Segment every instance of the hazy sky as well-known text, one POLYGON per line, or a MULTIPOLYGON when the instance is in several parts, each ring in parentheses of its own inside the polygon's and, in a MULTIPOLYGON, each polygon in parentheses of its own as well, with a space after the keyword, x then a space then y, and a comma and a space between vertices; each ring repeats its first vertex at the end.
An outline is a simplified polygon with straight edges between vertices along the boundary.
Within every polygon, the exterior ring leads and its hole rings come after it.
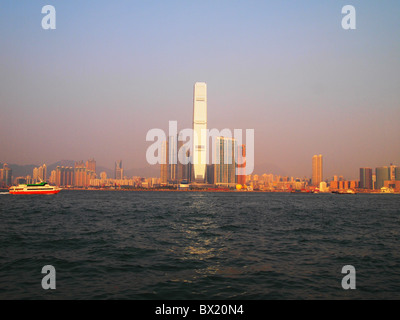
POLYGON ((153 128, 168 129, 168 120, 177 120, 179 129, 192 127, 193 86, 196 81, 208 82, 208 128, 255 129, 255 160, 257 173, 276 172, 300 177, 311 176, 311 157, 320 153, 324 155, 324 178, 342 174, 349 179, 358 178, 359 166, 376 167, 393 163, 400 165, 400 1, 280 1, 214 1, 143 1, 21 1, 1 0, 0 8, 0 161, 19 164, 49 164, 62 159, 85 160, 94 157, 99 165, 113 168, 115 160, 122 159, 125 169, 146 166, 146 149, 151 143, 145 140, 147 131, 153 128), (344 30, 341 25, 343 6, 348 4, 356 8, 357 30, 344 30), (42 6, 52 3, 56 10, 56 30, 42 30, 42 6))

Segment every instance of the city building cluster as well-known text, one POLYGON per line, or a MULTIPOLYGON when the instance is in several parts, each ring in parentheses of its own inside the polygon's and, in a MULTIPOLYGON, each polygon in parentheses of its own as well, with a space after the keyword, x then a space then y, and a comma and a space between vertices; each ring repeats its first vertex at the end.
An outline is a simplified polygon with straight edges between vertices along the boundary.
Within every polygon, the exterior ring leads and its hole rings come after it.
POLYGON ((212 148, 208 147, 207 124, 207 84, 203 82, 196 82, 194 86, 193 99, 193 139, 189 145, 183 141, 182 137, 177 133, 171 134, 162 142, 161 151, 160 178, 125 177, 121 160, 115 162, 114 177, 108 177, 104 171, 97 175, 95 159, 75 162, 74 166, 58 166, 48 174, 46 163, 33 169, 32 175, 13 179, 11 167, 5 163, 0 171, 0 187, 8 187, 14 184, 32 184, 44 181, 56 186, 67 188, 126 188, 185 189, 207 189, 251 191, 255 190, 277 192, 287 191, 296 192, 341 192, 345 191, 372 192, 400 192, 400 167, 393 165, 375 168, 375 174, 372 168, 360 168, 360 180, 347 180, 340 176, 335 175, 332 179, 323 179, 323 158, 321 154, 312 156, 312 179, 281 176, 266 173, 260 176, 256 174, 246 175, 246 149, 246 145, 231 137, 223 136, 216 136, 212 142, 212 148), (208 152, 212 153, 211 165, 208 160, 211 156, 208 152), (190 161, 182 161, 182 154, 185 159, 190 161))
MULTIPOLYGON (((256 174, 246 175, 234 175, 234 165, 222 167, 206 165, 206 180, 208 188, 224 186, 225 188, 236 189, 239 185, 250 191, 283 192, 297 191, 330 192, 342 191, 350 189, 360 192, 400 192, 400 167, 393 165, 373 168, 359 168, 359 180, 348 180, 341 176, 335 175, 329 179, 323 180, 322 156, 319 154, 317 162, 314 155, 312 159, 312 169, 313 173, 311 178, 304 177, 300 178, 265 173, 261 175, 256 174), (220 177, 215 178, 215 170, 220 177), (229 181, 221 183, 217 181, 229 181)), ((11 167, 5 163, 0 170, 0 187, 5 188, 13 185, 38 183, 44 181, 56 186, 67 188, 90 188, 99 189, 103 188, 146 189, 183 189, 182 184, 186 184, 190 179, 191 165, 174 165, 166 164, 161 166, 161 178, 157 177, 146 178, 137 176, 129 177, 123 175, 122 160, 116 161, 113 177, 108 177, 106 172, 96 173, 96 161, 92 159, 85 163, 81 161, 75 162, 74 167, 58 166, 48 176, 46 164, 34 168, 31 175, 13 178, 11 167)))
POLYGON ((216 187, 217 188, 247 188, 246 183, 246 146, 243 144, 239 144, 235 138, 224 136, 216 136, 213 142, 212 160, 210 165, 208 160, 211 156, 208 152, 210 149, 208 145, 207 126, 207 85, 203 82, 198 82, 194 84, 193 105, 193 141, 192 148, 188 147, 177 134, 170 136, 162 145, 162 161, 160 173, 161 179, 161 186, 168 186, 170 187, 200 189, 216 187), (191 160, 183 164, 178 154, 182 154, 191 160))

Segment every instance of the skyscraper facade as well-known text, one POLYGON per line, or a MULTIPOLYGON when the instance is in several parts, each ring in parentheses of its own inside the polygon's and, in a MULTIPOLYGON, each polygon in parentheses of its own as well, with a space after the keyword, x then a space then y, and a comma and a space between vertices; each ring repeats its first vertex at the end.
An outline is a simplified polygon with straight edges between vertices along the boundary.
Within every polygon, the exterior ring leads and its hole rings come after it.
POLYGON ((87 186, 86 179, 86 167, 83 161, 77 161, 79 162, 75 162, 74 169, 74 186, 81 187, 87 186))
POLYGON ((321 154, 319 155, 314 155, 312 159, 312 184, 315 186, 319 186, 323 179, 323 163, 322 156, 321 154))
POLYGON ((376 170, 376 182, 375 189, 381 189, 383 186, 384 188, 384 182, 390 180, 390 167, 386 166, 384 167, 377 167, 376 170))
POLYGON ((118 160, 120 161, 115 162, 115 165, 114 178, 118 180, 122 180, 123 178, 123 173, 122 160, 118 160))
POLYGON ((160 166, 161 180, 161 184, 178 184, 184 181, 189 181, 190 177, 189 172, 190 167, 190 163, 184 163, 179 160, 179 153, 185 154, 187 157, 189 153, 189 149, 185 146, 183 141, 178 140, 177 134, 169 137, 167 141, 162 142, 161 152, 161 156, 162 162, 160 166))
POLYGON ((236 140, 232 138, 222 137, 217 137, 215 147, 216 148, 215 153, 217 163, 214 164, 214 183, 217 185, 232 186, 236 186, 236 155, 237 149, 236 140))
POLYGON ((237 168, 237 183, 241 185, 245 185, 246 181, 246 149, 245 145, 240 145, 239 147, 238 145, 238 150, 237 155, 238 153, 237 168))
POLYGON ((96 162, 93 157, 92 159, 87 160, 86 162, 86 166, 87 170, 92 172, 95 173, 96 173, 96 162))
POLYGON ((364 189, 373 189, 372 172, 372 168, 360 168, 360 183, 359 188, 364 189))
POLYGON ((168 165, 169 161, 168 156, 169 151, 168 153, 169 146, 168 141, 164 141, 162 142, 161 155, 161 162, 162 162, 160 166, 161 171, 160 174, 161 179, 160 183, 163 185, 166 185, 168 181, 168 165))
POLYGON ((179 157, 180 153, 182 158, 183 154, 188 160, 190 157, 190 152, 189 148, 185 143, 185 142, 178 139, 178 169, 177 167, 178 172, 177 177, 178 175, 178 180, 179 182, 183 181, 190 182, 190 181, 191 164, 189 160, 188 163, 180 161, 179 157))
POLYGON ((12 170, 8 165, 7 163, 4 163, 1 171, 0 178, 0 185, 7 186, 11 186, 12 184, 12 170))
POLYGON ((207 135, 206 131, 207 127, 207 87, 206 83, 202 82, 198 82, 194 84, 193 113, 193 131, 194 135, 193 140, 193 155, 192 159, 193 163, 193 175, 194 173, 193 181, 202 183, 205 182, 206 175, 207 153, 206 155, 207 147, 207 135))
POLYGON ((55 172, 55 184, 58 186, 70 186, 74 185, 74 173, 75 169, 71 167, 57 166, 55 172))
POLYGON ((174 136, 170 136, 168 140, 168 178, 168 182, 172 184, 176 184, 178 181, 178 144, 177 137, 176 135, 174 136))

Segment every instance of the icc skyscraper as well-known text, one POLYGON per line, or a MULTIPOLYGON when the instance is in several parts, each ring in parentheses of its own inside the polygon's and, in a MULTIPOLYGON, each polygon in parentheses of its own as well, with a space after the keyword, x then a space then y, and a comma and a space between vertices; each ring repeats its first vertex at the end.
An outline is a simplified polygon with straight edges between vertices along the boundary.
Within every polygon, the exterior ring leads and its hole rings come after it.
POLYGON ((193 164, 194 182, 204 183, 206 178, 207 142, 207 87, 206 83, 202 82, 197 82, 194 86, 193 126, 193 159, 192 157, 193 164))

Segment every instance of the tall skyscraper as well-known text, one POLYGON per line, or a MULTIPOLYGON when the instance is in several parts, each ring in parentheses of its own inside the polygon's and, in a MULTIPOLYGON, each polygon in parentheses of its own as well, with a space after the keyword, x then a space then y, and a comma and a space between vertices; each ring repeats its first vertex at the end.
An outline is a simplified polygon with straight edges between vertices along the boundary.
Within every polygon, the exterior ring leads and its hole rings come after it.
POLYGON ((319 155, 314 155, 312 159, 312 184, 315 186, 319 186, 323 179, 323 163, 322 156, 321 154, 319 155))
POLYGON ((122 160, 118 160, 120 161, 115 162, 115 167, 114 178, 118 180, 122 180, 123 178, 123 173, 122 160))
POLYGON ((396 181, 400 181, 400 167, 396 167, 395 170, 395 179, 396 181))
POLYGON ((383 186, 384 188, 384 181, 386 181, 390 180, 390 167, 384 166, 386 167, 380 167, 376 168, 376 182, 375 189, 381 189, 383 186))
POLYGON ((246 181, 246 149, 245 145, 242 145, 238 146, 238 151, 237 178, 237 183, 241 185, 245 185, 246 181))
POLYGON ((42 165, 43 171, 42 180, 45 181, 47 181, 47 168, 46 164, 44 164, 42 165))
POLYGON ((189 149, 184 146, 184 141, 178 141, 178 137, 176 136, 170 136, 167 141, 162 142, 161 154, 162 162, 160 167, 161 171, 161 184, 177 184, 183 181, 183 180, 187 181, 189 180, 189 176, 188 172, 191 164, 182 163, 179 159, 179 152, 183 153, 188 156, 189 149))
POLYGON ((232 186, 236 186, 236 155, 237 149, 236 140, 232 138, 222 137, 216 137, 215 153, 217 162, 214 166, 214 183, 218 185, 232 186))
POLYGON ((360 186, 358 186, 362 189, 373 189, 372 172, 372 168, 360 168, 360 186))
MULTIPOLYGON (((74 173, 76 169, 75 169, 71 167, 57 166, 55 172, 55 181, 54 183, 58 186, 70 186, 74 185, 74 173)), ((53 173, 52 171, 52 175, 53 177, 53 173)))
POLYGON ((160 171, 161 175, 160 174, 161 179, 160 183, 164 185, 166 185, 168 181, 168 165, 169 161, 168 156, 169 151, 168 153, 169 146, 168 141, 163 141, 162 143, 161 156, 162 162, 160 166, 161 172, 160 171))
POLYGON ((2 181, 3 185, 7 186, 11 186, 12 184, 12 169, 7 165, 9 164, 5 163, 3 164, 2 175, 2 181))
POLYGON ((178 152, 177 137, 176 135, 174 136, 170 136, 168 142, 169 149, 168 150, 168 179, 167 179, 169 183, 176 184, 178 180, 178 152))
POLYGON ((193 113, 193 129, 194 133, 193 142, 193 155, 192 159, 193 163, 193 172, 194 174, 193 181, 202 183, 205 182, 206 175, 207 153, 206 155, 207 145, 207 135, 206 131, 207 127, 207 87, 206 83, 202 82, 198 82, 194 84, 193 113))
POLYGON ((86 165, 87 170, 96 173, 96 162, 93 157, 92 159, 87 160, 86 165))
POLYGON ((187 164, 179 160, 179 154, 183 155, 187 158, 190 158, 190 149, 186 144, 185 146, 185 142, 180 139, 178 139, 178 166, 177 170, 178 170, 177 176, 179 182, 183 181, 190 182, 190 176, 191 164, 189 160, 187 164))
POLYGON ((33 170, 33 172, 32 177, 34 182, 37 182, 38 180, 39 175, 39 171, 37 167, 36 166, 33 170))
POLYGON ((83 161, 77 161, 79 162, 75 162, 74 169, 74 186, 81 187, 87 186, 86 179, 86 175, 87 175, 86 171, 86 167, 83 161))

